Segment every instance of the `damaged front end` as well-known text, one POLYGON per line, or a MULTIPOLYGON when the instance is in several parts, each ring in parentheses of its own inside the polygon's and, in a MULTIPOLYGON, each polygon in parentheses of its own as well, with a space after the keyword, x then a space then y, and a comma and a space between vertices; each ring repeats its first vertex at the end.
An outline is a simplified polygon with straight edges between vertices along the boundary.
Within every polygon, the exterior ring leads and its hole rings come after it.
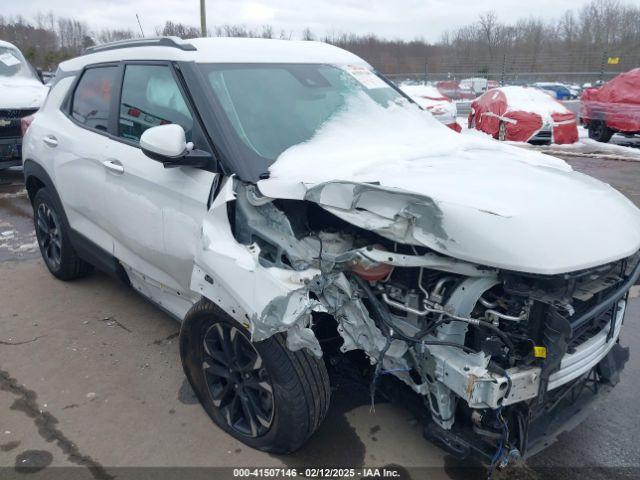
POLYGON ((618 342, 628 291, 640 274, 638 255, 570 274, 548 275, 518 273, 455 259, 426 246, 435 244, 441 252, 456 242, 446 234, 439 205, 426 197, 371 185, 333 182, 310 188, 296 198, 279 199, 263 196, 257 186, 227 179, 221 188, 203 224, 203 248, 197 254, 190 288, 213 301, 250 331, 255 342, 285 331, 290 350, 306 348, 319 358, 324 352, 317 336, 318 323, 333 317, 342 353, 357 350, 364 353, 372 366, 373 383, 382 372, 394 375, 422 397, 431 419, 425 434, 460 456, 479 451, 494 464, 531 453, 574 416, 571 409, 583 409, 589 392, 615 383, 626 356, 618 342))

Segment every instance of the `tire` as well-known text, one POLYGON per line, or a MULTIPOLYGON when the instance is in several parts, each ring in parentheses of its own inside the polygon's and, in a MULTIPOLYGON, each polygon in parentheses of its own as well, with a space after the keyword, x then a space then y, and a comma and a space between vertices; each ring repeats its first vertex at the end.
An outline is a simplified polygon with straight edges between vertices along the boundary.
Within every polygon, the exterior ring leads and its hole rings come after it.
POLYGON ((45 187, 37 191, 33 201, 34 219, 34 226, 41 254, 48 269, 54 276, 64 281, 68 281, 84 277, 93 270, 93 266, 80 258, 75 251, 70 240, 63 211, 54 197, 45 187))
POLYGON ((249 332, 213 303, 204 299, 192 307, 185 317, 180 335, 180 349, 184 372, 204 409, 216 425, 250 447, 277 454, 288 454, 300 448, 318 428, 326 416, 330 399, 330 388, 327 370, 323 362, 305 349, 293 352, 287 348, 284 334, 277 334, 261 342, 251 342, 249 332), (226 355, 224 342, 229 342, 228 349, 233 355, 226 355), (246 405, 254 414, 247 413, 246 405), (255 427, 249 420, 253 416, 255 427))
POLYGON ((498 135, 498 140, 501 141, 505 141, 506 139, 506 123, 504 122, 500 122, 499 126, 498 135))
POLYGON ((605 122, 601 120, 590 120, 588 127, 588 134, 589 138, 593 139, 599 142, 607 143, 611 138, 615 132, 609 128, 607 126, 605 122))

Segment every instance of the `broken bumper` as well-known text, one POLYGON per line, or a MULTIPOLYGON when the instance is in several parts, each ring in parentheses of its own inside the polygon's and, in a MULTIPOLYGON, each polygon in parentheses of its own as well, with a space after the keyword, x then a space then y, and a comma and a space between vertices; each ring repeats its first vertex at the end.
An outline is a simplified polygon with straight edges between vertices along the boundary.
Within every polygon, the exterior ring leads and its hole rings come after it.
POLYGON ((525 458, 535 455, 553 443, 561 433, 571 431, 576 427, 594 410, 598 407, 619 380, 619 375, 629 357, 629 350, 616 343, 601 360, 597 365, 599 380, 592 378, 586 378, 582 381, 576 382, 566 389, 559 389, 555 398, 551 398, 546 401, 541 414, 534 418, 529 425, 527 446, 524 454, 525 458))
MULTIPOLYGON (((495 409, 537 397, 540 389, 540 375, 541 371, 540 367, 522 368, 516 367, 506 370, 513 385, 509 394, 505 397, 508 381, 506 377, 498 374, 491 373, 484 369, 471 368, 467 353, 431 347, 432 352, 438 363, 437 373, 438 379, 444 383, 459 396, 466 400, 470 408, 478 409, 487 408, 495 409)), ((626 306, 626 300, 618 300, 614 319, 598 333, 563 357, 559 370, 550 375, 547 392, 556 389, 589 372, 608 354, 617 342, 621 329, 626 306)))
MULTIPOLYGON (((526 431, 521 426, 512 430, 514 446, 518 446, 521 456, 526 459, 533 456, 546 448, 554 442, 560 434, 573 430, 594 410, 598 407, 619 380, 619 375, 629 357, 629 350, 616 343, 600 361, 588 373, 564 386, 546 397, 526 426, 526 431), (597 370, 598 376, 592 373, 597 370)), ((463 458, 473 454, 490 461, 495 454, 495 446, 476 433, 467 425, 455 424, 451 430, 445 430, 433 422, 429 422, 424 428, 424 436, 430 441, 435 442, 458 458, 463 458)))

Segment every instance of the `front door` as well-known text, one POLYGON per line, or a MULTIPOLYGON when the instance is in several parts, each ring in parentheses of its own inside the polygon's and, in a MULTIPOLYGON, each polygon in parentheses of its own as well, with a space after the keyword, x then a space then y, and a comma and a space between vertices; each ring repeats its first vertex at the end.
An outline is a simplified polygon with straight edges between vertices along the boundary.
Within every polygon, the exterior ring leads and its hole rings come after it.
POLYGON ((215 174, 190 167, 164 168, 163 164, 147 157, 139 147, 139 138, 145 130, 154 126, 170 123, 181 125, 185 131, 187 140, 199 143, 195 148, 207 150, 203 136, 195 133, 199 128, 170 64, 125 64, 124 69, 117 122, 117 140, 110 143, 107 154, 114 167, 108 176, 106 184, 108 219, 107 227, 114 237, 114 254, 121 262, 143 275, 145 280, 177 293, 188 292, 194 257, 200 238, 200 232, 215 174))

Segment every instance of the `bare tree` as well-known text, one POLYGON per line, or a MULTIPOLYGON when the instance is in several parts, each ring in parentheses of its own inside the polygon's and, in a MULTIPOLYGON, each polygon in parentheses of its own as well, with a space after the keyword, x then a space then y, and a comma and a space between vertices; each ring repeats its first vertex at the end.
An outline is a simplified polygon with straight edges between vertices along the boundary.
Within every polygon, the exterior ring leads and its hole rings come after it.
MULTIPOLYGON (((430 74, 449 76, 482 74, 495 76, 497 72, 526 73, 598 71, 603 68, 608 71, 627 70, 640 65, 640 5, 629 0, 592 0, 580 8, 567 11, 554 22, 531 17, 508 24, 500 21, 495 12, 485 12, 473 23, 445 32, 437 43, 429 43, 422 39, 409 41, 384 39, 373 35, 360 35, 330 30, 318 37, 307 27, 302 32, 302 39, 309 40, 318 38, 346 49, 364 58, 382 72, 389 73, 424 72, 426 63, 430 74), (607 56, 620 57, 620 65, 606 66, 607 56)), ((57 17, 50 13, 36 13, 31 22, 22 16, 8 17, 0 15, 0 37, 16 44, 36 66, 52 69, 60 61, 78 54, 95 42, 100 43, 134 37, 138 34, 130 29, 107 29, 92 31, 89 25, 74 18, 57 17)), ((244 25, 222 24, 209 29, 215 36, 272 38, 291 39, 293 31, 276 30, 270 25, 253 28, 244 25)), ((155 29, 157 35, 173 35, 183 38, 200 37, 199 27, 168 21, 155 29)))
POLYGON ((260 36, 262 38, 266 38, 270 39, 274 37, 274 31, 272 26, 268 25, 264 25, 263 24, 262 29, 260 36))
POLYGON ((497 18, 497 15, 493 10, 480 15, 479 22, 480 32, 482 40, 486 43, 490 59, 493 60, 495 51, 500 40, 501 28, 497 18))
POLYGON ((201 33, 200 28, 193 26, 171 21, 166 21, 162 27, 156 27, 155 29, 156 35, 161 36, 174 36, 185 39, 201 37, 201 33))
POLYGON ((125 40, 135 38, 139 38, 139 34, 134 31, 130 29, 104 29, 95 35, 96 43, 100 44, 112 42, 121 40, 125 40))
POLYGON ((315 40, 315 36, 311 30, 311 29, 307 27, 307 28, 304 29, 302 33, 302 40, 309 41, 313 41, 315 40))

